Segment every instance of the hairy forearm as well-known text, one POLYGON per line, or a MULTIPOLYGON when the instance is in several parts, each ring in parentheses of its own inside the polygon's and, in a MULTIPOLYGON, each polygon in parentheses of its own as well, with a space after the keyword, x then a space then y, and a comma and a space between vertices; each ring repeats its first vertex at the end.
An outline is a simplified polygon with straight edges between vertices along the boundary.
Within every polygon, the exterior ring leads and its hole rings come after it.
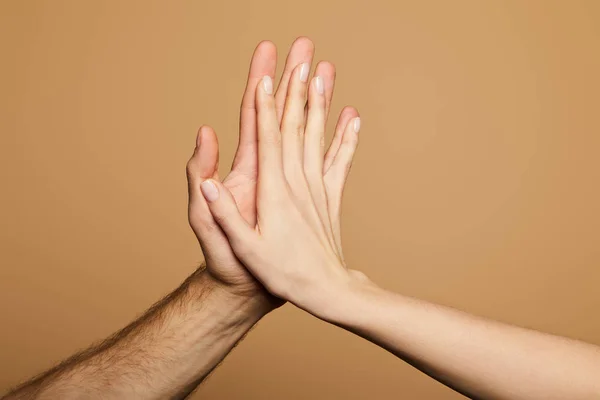
POLYGON ((156 304, 137 320, 105 341, 74 356, 7 395, 4 399, 57 399, 83 398, 148 399, 183 398, 193 390, 227 354, 243 336, 269 309, 256 301, 231 294, 212 280, 207 272, 198 270, 175 291, 156 304))
POLYGON ((330 321, 360 335, 385 348, 439 381, 472 398, 524 400, 577 399, 600 399, 600 348, 591 344, 513 326, 473 316, 460 311, 388 292, 371 284, 361 284, 337 300, 345 305, 330 316, 330 321))

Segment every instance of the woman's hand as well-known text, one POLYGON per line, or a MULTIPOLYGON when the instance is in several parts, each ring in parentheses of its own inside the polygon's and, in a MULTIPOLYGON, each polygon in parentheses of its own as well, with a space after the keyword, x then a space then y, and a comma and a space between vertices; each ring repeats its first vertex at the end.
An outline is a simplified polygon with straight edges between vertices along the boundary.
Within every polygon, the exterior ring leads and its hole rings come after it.
POLYGON ((327 318, 329 305, 339 291, 347 288, 359 273, 349 272, 344 265, 341 247, 339 221, 342 192, 358 141, 360 118, 356 115, 344 124, 339 124, 331 147, 324 158, 324 135, 327 113, 327 100, 324 77, 318 74, 308 83, 309 64, 303 64, 295 67, 290 81, 282 119, 279 124, 276 98, 273 94, 273 82, 271 76, 265 75, 256 91, 258 150, 257 217, 255 224, 242 215, 230 190, 215 179, 206 180, 200 186, 214 219, 224 231, 236 255, 248 269, 272 294, 292 302, 298 306, 322 318, 327 318))
MULTIPOLYGON (((258 167, 257 107, 257 88, 262 87, 263 77, 267 76, 272 84, 276 69, 276 49, 272 42, 262 42, 257 46, 252 59, 246 89, 242 100, 240 120, 240 140, 231 172, 221 184, 218 175, 218 145, 215 133, 210 127, 204 126, 199 131, 194 153, 187 165, 189 188, 189 217, 190 223, 201 244, 206 260, 208 271, 215 281, 234 293, 268 302, 272 308, 282 303, 269 295, 262 286, 242 265, 232 250, 226 237, 213 218, 204 199, 201 195, 200 186, 207 178, 226 189, 244 222, 251 226, 256 225, 256 187, 258 167)), ((334 223, 331 229, 339 244, 339 214, 341 195, 347 171, 342 171, 337 164, 333 165, 334 156, 340 151, 346 158, 351 157, 346 144, 342 145, 342 134, 351 119, 359 115, 354 108, 346 107, 339 116, 335 136, 324 160, 320 154, 320 164, 328 167, 319 171, 319 181, 325 182, 327 195, 331 199, 329 206, 334 223)), ((307 74, 313 59, 314 49, 313 43, 308 38, 299 38, 293 44, 288 55, 285 68, 277 91, 269 96, 271 102, 272 120, 276 127, 293 124, 305 126, 304 105, 296 111, 293 122, 288 111, 284 115, 292 74, 303 65, 307 74)), ((319 96, 321 101, 320 120, 324 126, 333 94, 335 69, 331 63, 319 62, 315 72, 320 78, 322 92, 319 96)))

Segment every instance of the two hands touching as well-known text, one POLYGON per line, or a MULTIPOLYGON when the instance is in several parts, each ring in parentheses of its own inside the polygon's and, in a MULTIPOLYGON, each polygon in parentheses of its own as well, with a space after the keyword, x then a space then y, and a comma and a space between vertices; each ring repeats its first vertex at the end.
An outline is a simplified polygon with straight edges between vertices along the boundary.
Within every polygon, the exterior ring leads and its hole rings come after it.
POLYGON ((239 143, 231 171, 221 182, 218 175, 218 144, 215 132, 208 126, 200 127, 194 152, 187 164, 190 224, 202 247, 206 266, 198 269, 178 288, 129 325, 102 342, 76 354, 9 393, 5 399, 105 398, 143 399, 186 398, 262 317, 288 300, 318 315, 324 311, 318 300, 333 294, 333 289, 342 289, 352 275, 345 269, 341 250, 340 217, 342 193, 356 147, 360 122, 357 110, 346 106, 340 113, 332 142, 325 153, 324 132, 334 91, 335 67, 329 62, 318 62, 313 78, 309 79, 314 52, 314 44, 308 38, 298 38, 291 47, 278 87, 274 86, 277 56, 275 45, 267 41, 260 43, 254 52, 240 110, 239 143))
POLYGON ((279 87, 274 93, 273 78, 274 70, 262 69, 265 54, 274 54, 274 47, 269 41, 259 45, 254 56, 247 88, 242 105, 240 144, 231 175, 221 183, 215 174, 216 140, 211 128, 201 128, 197 148, 188 165, 190 180, 190 221, 210 261, 214 252, 223 252, 219 263, 207 262, 207 270, 224 284, 239 290, 239 282, 252 283, 254 296, 270 299, 272 308, 280 304, 276 299, 286 300, 319 318, 345 328, 385 348, 442 383, 472 398, 515 399, 600 399, 600 348, 588 344, 482 319, 459 311, 392 293, 378 287, 361 272, 347 268, 344 261, 340 235, 340 214, 343 189, 357 145, 361 121, 355 109, 348 107, 341 112, 329 150, 324 152, 324 133, 333 91, 335 71, 330 63, 319 63, 311 80, 309 74, 313 45, 308 39, 300 38, 292 46, 279 87), (220 238, 213 249, 202 233, 220 238), (246 178, 245 190, 233 183, 240 175, 246 178), (226 271, 222 268, 225 258, 233 267, 226 271))
POLYGON ((262 42, 255 51, 241 108, 240 143, 231 174, 221 184, 217 175, 218 146, 214 130, 205 126, 200 129, 194 153, 187 166, 190 198, 189 207, 190 223, 202 246, 207 262, 207 271, 220 283, 234 292, 268 302, 273 307, 279 304, 278 299, 286 300, 320 317, 326 317, 327 307, 332 305, 360 274, 346 269, 343 260, 340 232, 340 217, 342 193, 358 141, 361 120, 354 108, 346 107, 339 117, 332 142, 328 150, 324 151, 325 129, 334 87, 335 70, 331 63, 319 62, 312 80, 309 76, 314 47, 308 39, 300 38, 292 46, 280 84, 275 92, 273 83, 275 48, 271 42, 262 42))
POLYGON ((361 118, 352 106, 341 111, 330 146, 325 152, 324 133, 334 89, 335 69, 329 62, 320 62, 309 80, 314 47, 310 39, 298 38, 291 47, 279 85, 275 91, 276 49, 271 42, 261 42, 254 53, 241 107, 239 144, 230 174, 222 182, 217 174, 218 146, 215 132, 206 125, 199 130, 194 152, 187 166, 189 189, 189 220, 204 252, 207 267, 198 269, 178 288, 129 325, 102 342, 76 354, 7 394, 3 399, 179 399, 189 396, 262 316, 288 301, 323 320, 349 330, 380 346, 449 387, 472 398, 517 400, 600 399, 600 348, 590 344, 484 319, 450 308, 403 296, 378 287, 359 272, 345 267, 340 235, 340 214, 343 189, 357 145, 361 118))

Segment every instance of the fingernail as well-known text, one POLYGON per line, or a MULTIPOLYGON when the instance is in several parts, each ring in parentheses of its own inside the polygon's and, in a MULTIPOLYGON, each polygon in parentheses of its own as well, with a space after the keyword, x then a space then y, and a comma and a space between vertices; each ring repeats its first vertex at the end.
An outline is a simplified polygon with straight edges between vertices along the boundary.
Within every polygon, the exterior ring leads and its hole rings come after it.
POLYGON ((354 121, 353 127, 356 134, 357 133, 360 131, 361 124, 361 120, 360 117, 357 117, 354 121))
POLYGON ((271 77, 267 75, 263 77, 263 87, 266 93, 270 95, 271 94, 273 93, 273 83, 271 77))
POLYGON ((200 185, 201 191, 203 195, 208 202, 212 202, 216 201, 219 197, 219 192, 215 184, 210 180, 206 180, 200 185))
POLYGON ((324 88, 323 79, 321 76, 317 76, 315 80, 315 84, 318 94, 322 95, 323 93, 324 95, 324 88))
POLYGON ((300 81, 304 83, 307 82, 308 78, 309 71, 309 67, 308 63, 303 63, 301 67, 300 74, 300 81))

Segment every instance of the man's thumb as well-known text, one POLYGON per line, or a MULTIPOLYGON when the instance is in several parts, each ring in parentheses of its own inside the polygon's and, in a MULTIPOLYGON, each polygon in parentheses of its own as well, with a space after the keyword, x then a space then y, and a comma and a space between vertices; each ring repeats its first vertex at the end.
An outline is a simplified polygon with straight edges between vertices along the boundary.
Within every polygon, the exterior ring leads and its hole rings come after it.
POLYGON ((256 240, 258 234, 248 224, 239 211, 236 203, 233 197, 227 188, 222 183, 212 179, 208 179, 201 183, 200 188, 202 193, 215 220, 227 236, 235 252, 236 248, 246 247, 256 240))

